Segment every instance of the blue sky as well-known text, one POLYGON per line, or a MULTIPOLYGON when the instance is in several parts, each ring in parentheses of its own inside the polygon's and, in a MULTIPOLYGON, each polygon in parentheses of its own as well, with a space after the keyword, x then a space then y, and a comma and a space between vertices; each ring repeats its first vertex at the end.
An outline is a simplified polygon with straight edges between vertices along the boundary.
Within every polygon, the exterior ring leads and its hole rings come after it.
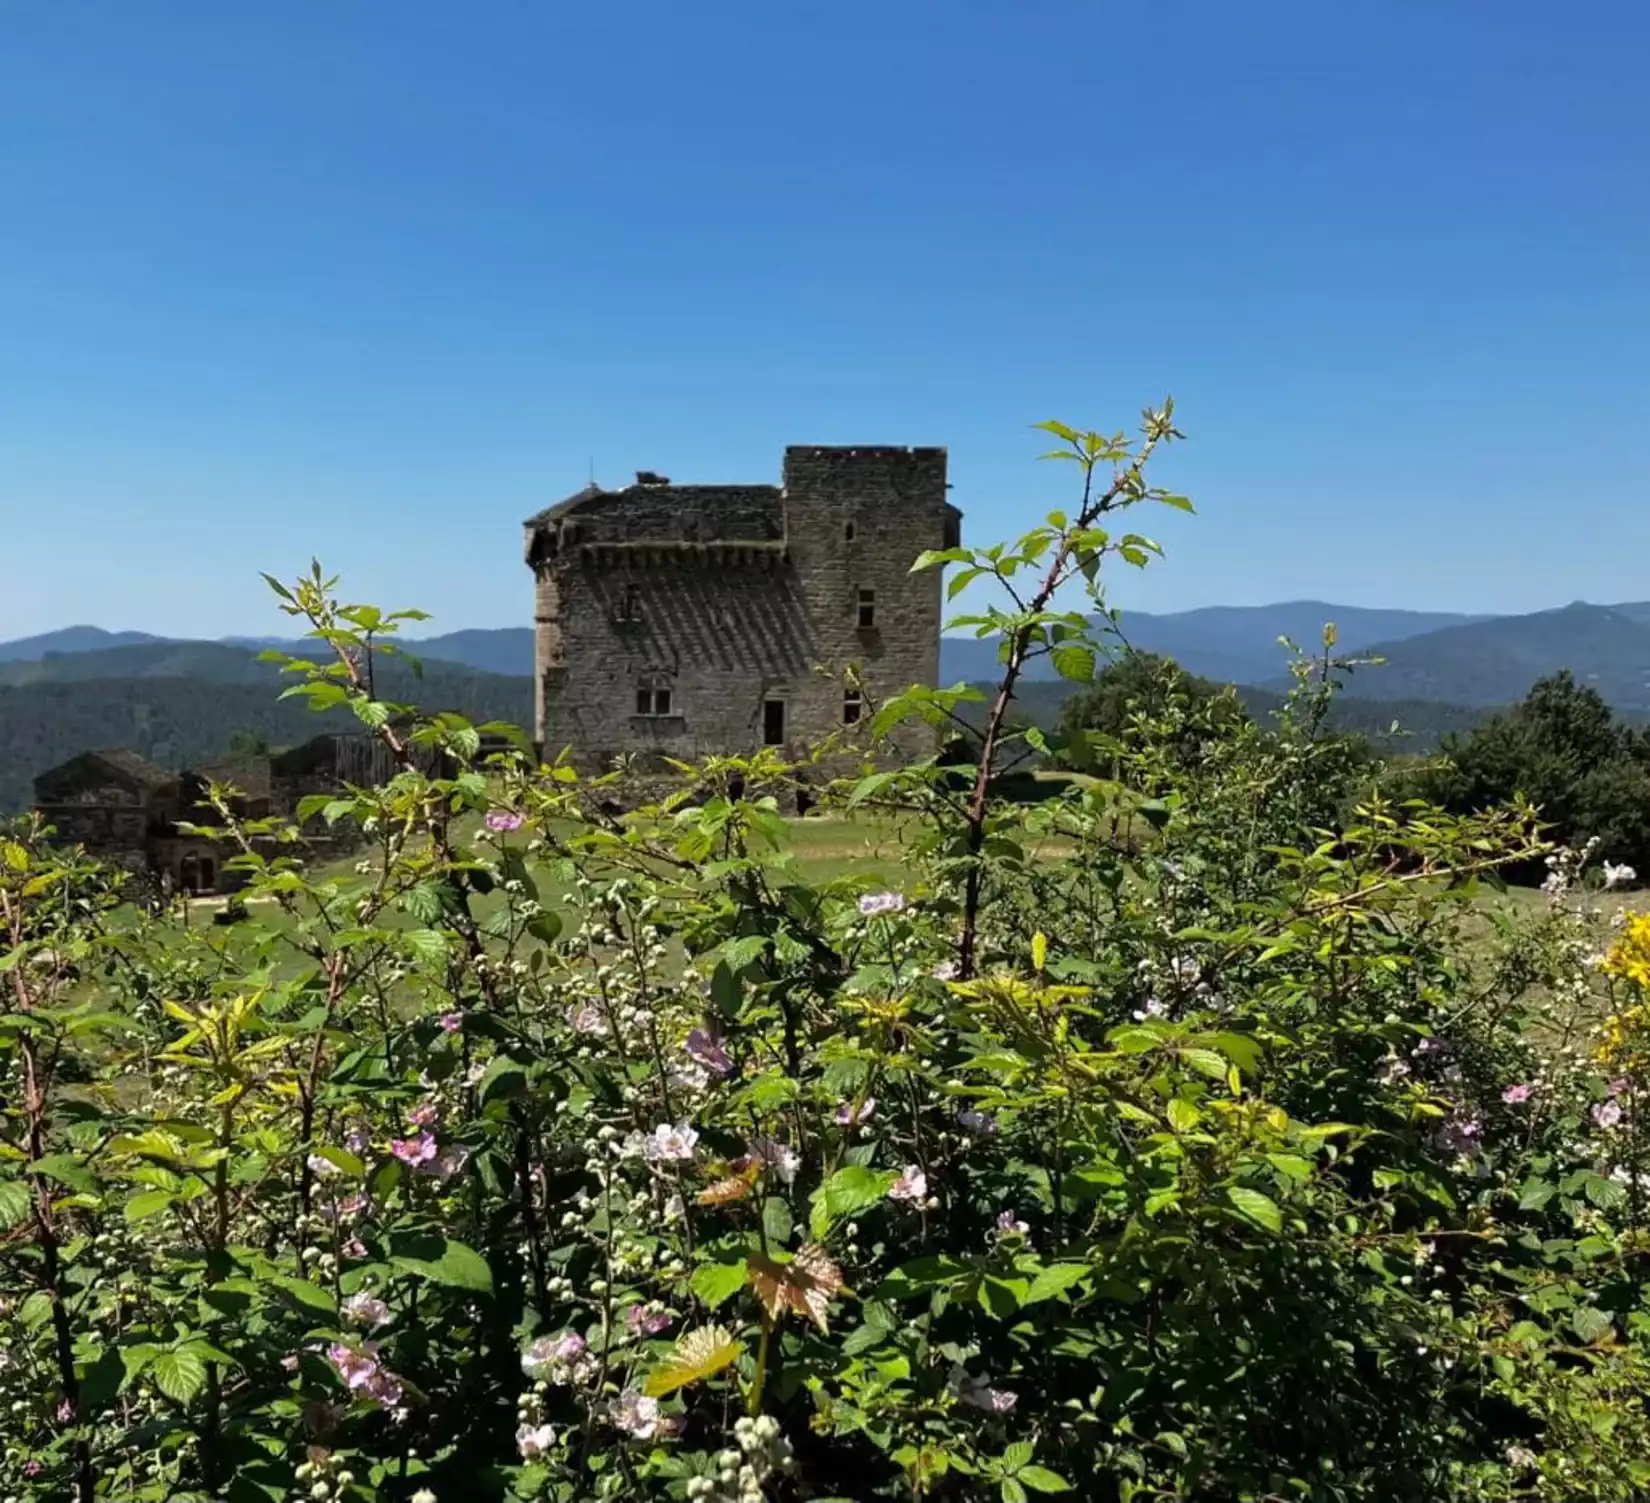
POLYGON ((680 479, 774 480, 786 442, 944 443, 973 539, 1004 537, 1065 497, 1069 474, 1034 462, 1040 417, 1114 428, 1171 391, 1190 439, 1162 472, 1202 513, 1149 518, 1171 556, 1117 595, 1144 610, 1291 598, 1497 611, 1650 596, 1650 94, 1641 83, 1650 13, 1640 0, 1565 7, 1546 1, 1108 5, 1095 0, 842 0, 829 4, 386 0, 240 5, 82 0, 9 8, 0 35, 0 638, 77 622, 202 635, 278 629, 256 571, 291 572, 317 552, 359 598, 431 608, 441 628, 524 624, 530 609, 520 518, 585 482, 652 467, 680 479))

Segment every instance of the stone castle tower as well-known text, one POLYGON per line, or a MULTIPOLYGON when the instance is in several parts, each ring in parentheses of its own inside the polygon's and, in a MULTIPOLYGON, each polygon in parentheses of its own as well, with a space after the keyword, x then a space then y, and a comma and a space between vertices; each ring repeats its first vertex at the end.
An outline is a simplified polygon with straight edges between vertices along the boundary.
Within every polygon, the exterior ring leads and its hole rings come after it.
POLYGON ((942 602, 941 572, 908 573, 918 553, 958 544, 961 514, 948 500, 943 448, 797 446, 785 452, 782 485, 678 485, 646 471, 622 491, 590 487, 526 521, 526 559, 535 574, 536 737, 549 757, 567 747, 581 764, 604 765, 621 752, 693 757, 747 751, 764 744, 799 748, 859 719, 866 702, 849 684, 847 670, 856 664, 871 703, 910 686, 937 683, 942 602))

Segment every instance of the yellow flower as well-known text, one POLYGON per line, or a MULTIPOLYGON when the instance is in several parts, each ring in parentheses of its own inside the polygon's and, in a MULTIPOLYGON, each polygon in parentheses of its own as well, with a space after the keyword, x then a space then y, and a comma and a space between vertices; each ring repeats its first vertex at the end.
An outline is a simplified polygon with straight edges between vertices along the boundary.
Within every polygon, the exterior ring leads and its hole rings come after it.
POLYGON ((1630 981, 1650 990, 1650 914, 1636 914, 1628 920, 1620 936, 1605 956, 1602 966, 1604 972, 1630 981))

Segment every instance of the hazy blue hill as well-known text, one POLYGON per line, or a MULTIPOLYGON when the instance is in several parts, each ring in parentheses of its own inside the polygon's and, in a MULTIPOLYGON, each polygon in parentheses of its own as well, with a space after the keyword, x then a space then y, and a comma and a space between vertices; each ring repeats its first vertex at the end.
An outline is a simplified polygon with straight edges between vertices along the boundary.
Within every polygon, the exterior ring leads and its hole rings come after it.
POLYGON ((484 672, 531 677, 534 671, 534 649, 532 628, 511 628, 462 630, 418 640, 406 640, 405 645, 408 652, 422 660, 458 663, 484 672))
MULTIPOLYGON (((1124 612, 1120 623, 1125 639, 1134 649, 1172 658, 1188 671, 1219 682, 1267 683, 1287 671, 1287 653, 1277 640, 1286 635, 1309 650, 1320 641, 1325 623, 1335 623, 1343 647, 1416 636, 1466 622, 1496 619, 1453 613, 1353 607, 1315 601, 1298 601, 1251 607, 1207 607, 1176 613, 1124 612)), ((996 642, 949 636, 942 643, 942 681, 977 680, 991 676, 996 666, 996 642)), ((1033 663, 1028 676, 1044 680, 1055 675, 1047 660, 1033 663)))
POLYGON ((214 684, 241 683, 271 685, 279 678, 276 666, 259 661, 257 649, 214 642, 172 642, 157 640, 142 644, 58 653, 29 661, 0 662, 0 684, 16 685, 123 679, 186 678, 214 684))
POLYGON ((145 633, 130 631, 110 631, 91 625, 76 625, 37 635, 0 643, 0 663, 36 660, 55 653, 76 653, 155 642, 164 640, 145 633))
POLYGON ((1579 680, 1595 688, 1617 709, 1629 714, 1650 708, 1650 612, 1641 622, 1619 609, 1577 603, 1560 609, 1451 627, 1404 640, 1376 644, 1369 653, 1387 659, 1382 665, 1362 670, 1353 678, 1348 693, 1361 698, 1438 700, 1477 706, 1501 705, 1520 699, 1537 679, 1566 668, 1579 680))

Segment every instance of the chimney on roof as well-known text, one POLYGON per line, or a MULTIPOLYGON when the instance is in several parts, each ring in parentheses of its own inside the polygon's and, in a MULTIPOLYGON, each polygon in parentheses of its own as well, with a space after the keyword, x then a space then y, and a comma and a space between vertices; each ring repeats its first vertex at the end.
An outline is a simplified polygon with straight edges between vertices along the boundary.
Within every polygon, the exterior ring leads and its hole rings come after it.
POLYGON ((657 486, 668 486, 670 482, 668 476, 663 476, 651 471, 636 471, 636 482, 638 486, 650 487, 657 486))

